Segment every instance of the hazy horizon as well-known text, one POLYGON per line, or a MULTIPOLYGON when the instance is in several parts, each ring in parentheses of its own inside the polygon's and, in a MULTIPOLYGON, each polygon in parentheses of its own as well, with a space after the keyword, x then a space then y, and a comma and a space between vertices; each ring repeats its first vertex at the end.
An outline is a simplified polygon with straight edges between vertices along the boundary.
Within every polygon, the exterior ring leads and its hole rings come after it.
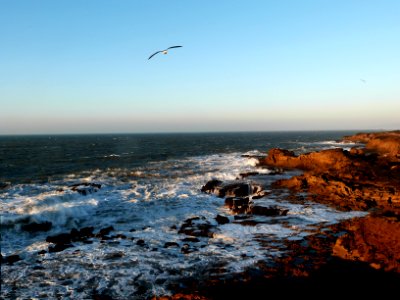
POLYGON ((296 1, 176 1, 118 1, 98 0, 78 1, 22 0, 2 3, 0 13, 0 135, 201 132, 353 130, 400 129, 400 17, 400 2, 393 0, 374 1, 370 0, 342 0, 331 2, 314 0, 296 1), (159 54, 149 60, 151 53, 174 45, 182 45, 183 48, 173 49, 166 55, 159 54))
POLYGON ((355 132, 359 133, 368 132, 375 132, 396 131, 400 129, 381 129, 377 128, 375 129, 336 129, 314 130, 272 130, 234 131, 169 131, 161 132, 163 131, 135 132, 84 132, 48 133, 44 132, 34 133, 4 134, 0 134, 0 137, 15 136, 61 136, 98 135, 185 135, 218 134, 229 134, 252 133, 309 133, 340 132, 347 133, 355 132))

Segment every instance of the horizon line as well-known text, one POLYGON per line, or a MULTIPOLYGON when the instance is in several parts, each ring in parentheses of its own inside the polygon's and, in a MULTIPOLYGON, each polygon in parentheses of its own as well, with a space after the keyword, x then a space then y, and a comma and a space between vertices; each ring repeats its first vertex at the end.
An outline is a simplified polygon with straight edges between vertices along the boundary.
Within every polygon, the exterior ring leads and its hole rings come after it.
POLYGON ((356 132, 393 131, 400 130, 400 129, 384 129, 379 129, 298 129, 286 130, 282 129, 276 130, 247 130, 239 131, 241 130, 223 131, 174 131, 164 132, 160 131, 138 132, 83 132, 79 133, 75 132, 67 133, 0 133, 0 137, 9 136, 56 136, 79 135, 147 135, 147 134, 151 135, 158 134, 156 135, 169 134, 207 134, 242 133, 260 133, 299 132, 343 132, 358 131, 356 132))

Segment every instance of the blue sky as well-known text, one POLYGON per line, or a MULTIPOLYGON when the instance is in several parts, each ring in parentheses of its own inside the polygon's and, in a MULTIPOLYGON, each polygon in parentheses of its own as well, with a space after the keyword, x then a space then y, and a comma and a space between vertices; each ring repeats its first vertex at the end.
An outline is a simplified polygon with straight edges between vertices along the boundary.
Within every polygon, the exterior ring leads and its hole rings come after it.
POLYGON ((148 132, 303 130, 348 129, 400 129, 400 1, 338 0, 227 1, 127 0, 67 0, 0 0, 0 134, 148 132), (172 45, 184 46, 148 60, 149 54, 172 45))

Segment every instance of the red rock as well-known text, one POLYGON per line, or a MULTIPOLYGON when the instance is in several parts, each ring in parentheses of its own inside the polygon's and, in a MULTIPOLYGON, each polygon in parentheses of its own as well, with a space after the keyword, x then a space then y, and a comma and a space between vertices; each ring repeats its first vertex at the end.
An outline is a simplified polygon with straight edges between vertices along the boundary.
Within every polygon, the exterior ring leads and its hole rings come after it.
POLYGON ((353 148, 350 152, 339 148, 304 154, 297 156, 292 152, 280 149, 274 149, 270 150, 267 157, 261 160, 259 164, 271 167, 278 167, 286 169, 299 169, 304 170, 304 174, 287 179, 279 180, 272 185, 276 187, 283 187, 298 191, 308 192, 308 199, 333 205, 345 210, 354 209, 367 210, 376 207, 387 209, 400 209, 400 159, 397 158, 400 152, 400 131, 374 134, 373 133, 361 134, 345 139, 360 142, 367 142, 367 149, 353 148))
POLYGON ((344 235, 338 238, 333 248, 333 255, 346 259, 366 262, 376 269, 382 269, 386 271, 392 271, 400 273, 400 227, 399 216, 395 217, 376 216, 372 215, 367 217, 345 222, 344 227, 348 232, 344 235))

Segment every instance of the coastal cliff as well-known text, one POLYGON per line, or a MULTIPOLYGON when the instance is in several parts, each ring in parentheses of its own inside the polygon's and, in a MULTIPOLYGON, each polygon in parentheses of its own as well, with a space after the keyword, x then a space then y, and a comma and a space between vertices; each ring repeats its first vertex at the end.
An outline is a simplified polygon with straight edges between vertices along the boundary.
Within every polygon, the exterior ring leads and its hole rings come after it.
MULTIPOLYGON (((275 194, 289 201, 309 201, 321 203, 343 211, 364 211, 368 214, 363 217, 355 217, 330 226, 323 226, 301 240, 287 240, 285 247, 286 253, 276 258, 273 263, 259 261, 256 268, 250 269, 238 276, 222 280, 214 280, 193 284, 198 292, 193 295, 193 288, 189 293, 172 296, 165 299, 208 299, 243 298, 258 292, 262 295, 277 294, 284 296, 317 296, 321 292, 342 298, 344 290, 347 296, 391 295, 397 290, 400 277, 400 131, 364 133, 344 137, 342 143, 359 143, 360 146, 345 150, 341 148, 331 149, 297 155, 289 150, 275 148, 268 151, 268 155, 259 159, 259 166, 274 170, 271 174, 279 174, 298 171, 293 177, 278 178, 270 184, 266 193, 247 188, 245 195, 229 194, 224 203, 236 217, 244 213, 255 215, 253 199, 275 194)), ((227 186, 220 182, 211 181, 204 186, 202 191, 222 197, 227 186)), ((242 224, 255 226, 257 222, 247 223, 242 224)), ((277 215, 282 215, 281 210, 275 209, 277 215)), ((269 245, 274 241, 265 241, 269 245)))

